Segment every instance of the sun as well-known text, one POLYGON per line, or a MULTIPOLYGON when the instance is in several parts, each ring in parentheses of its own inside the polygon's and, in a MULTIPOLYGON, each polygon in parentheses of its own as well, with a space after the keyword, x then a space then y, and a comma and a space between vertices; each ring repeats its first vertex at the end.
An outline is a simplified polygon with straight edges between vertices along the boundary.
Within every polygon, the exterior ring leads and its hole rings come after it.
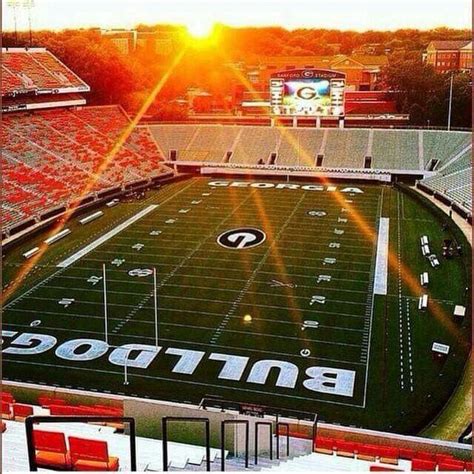
POLYGON ((213 32, 214 24, 211 22, 196 19, 195 21, 190 22, 187 26, 187 30, 190 36, 194 39, 201 40, 209 38, 213 32))

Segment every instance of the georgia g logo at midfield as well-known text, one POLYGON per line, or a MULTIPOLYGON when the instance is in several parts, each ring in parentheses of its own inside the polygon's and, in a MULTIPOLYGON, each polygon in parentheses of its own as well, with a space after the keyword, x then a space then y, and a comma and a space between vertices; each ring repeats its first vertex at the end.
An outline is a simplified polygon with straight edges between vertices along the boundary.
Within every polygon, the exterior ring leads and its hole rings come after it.
POLYGON ((266 239, 266 234, 261 230, 254 228, 239 228, 226 231, 218 236, 217 241, 223 247, 231 249, 245 249, 257 246, 263 243, 266 239))

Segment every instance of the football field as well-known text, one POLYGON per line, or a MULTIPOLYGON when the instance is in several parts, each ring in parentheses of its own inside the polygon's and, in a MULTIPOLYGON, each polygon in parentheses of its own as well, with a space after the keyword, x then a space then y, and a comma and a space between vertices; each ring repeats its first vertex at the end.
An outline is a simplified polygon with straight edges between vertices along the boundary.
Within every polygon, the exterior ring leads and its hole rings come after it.
MULTIPOLYGON (((461 375, 469 350, 470 317, 458 322, 452 318, 454 304, 469 304, 466 256, 450 260, 442 259, 440 253, 446 233, 427 208, 391 186, 342 184, 191 178, 148 193, 146 199, 104 209, 104 216, 84 226, 76 218, 68 225, 72 233, 49 248, 5 305, 3 317, 3 350, 4 378, 14 380, 197 404, 205 395, 320 414, 322 420, 388 430, 414 432, 430 421, 447 401, 461 375), (417 309, 422 288, 414 285, 422 271, 430 272, 430 308, 422 312, 417 309), (419 238, 425 234, 442 262, 435 270, 420 253, 419 238), (450 345, 451 351, 446 361, 433 360, 431 348, 433 342, 450 345), (128 384, 124 386, 125 368, 128 384)), ((4 283, 11 284, 25 260, 21 255, 44 239, 45 234, 37 236, 6 254, 4 283)))

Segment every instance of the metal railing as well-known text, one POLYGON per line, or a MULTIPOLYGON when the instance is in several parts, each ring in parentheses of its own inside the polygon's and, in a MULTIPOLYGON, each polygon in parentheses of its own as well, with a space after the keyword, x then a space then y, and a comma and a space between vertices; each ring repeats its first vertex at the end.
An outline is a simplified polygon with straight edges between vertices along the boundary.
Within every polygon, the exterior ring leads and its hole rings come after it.
POLYGON ((270 450, 269 455, 270 460, 273 460, 273 423, 271 422, 256 422, 255 425, 255 440, 254 438, 255 443, 254 462, 256 466, 258 463, 258 453, 259 427, 262 426, 268 426, 269 430, 269 446, 270 450))
POLYGON ((210 423, 209 418, 199 417, 177 417, 172 416, 168 417, 162 417, 162 431, 163 453, 163 471, 168 471, 168 423, 171 422, 199 423, 203 423, 205 426, 205 438, 206 460, 206 471, 211 471, 210 448, 210 423))
POLYGON ((289 457, 290 450, 289 449, 290 428, 290 424, 289 423, 281 422, 277 422, 276 425, 276 459, 280 459, 280 432, 279 428, 281 427, 286 428, 286 456, 289 457))
POLYGON ((225 471, 225 429, 227 425, 245 425, 245 467, 248 468, 249 466, 249 420, 223 420, 221 423, 221 471, 225 471))

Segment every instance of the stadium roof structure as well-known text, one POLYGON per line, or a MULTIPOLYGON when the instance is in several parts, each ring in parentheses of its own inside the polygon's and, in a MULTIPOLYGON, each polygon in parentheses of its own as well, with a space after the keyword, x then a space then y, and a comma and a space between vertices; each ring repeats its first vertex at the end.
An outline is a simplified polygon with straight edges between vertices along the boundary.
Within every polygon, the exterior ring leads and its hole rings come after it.
POLYGON ((50 52, 44 48, 2 48, 2 82, 1 91, 2 97, 15 96, 22 94, 54 94, 82 92, 89 92, 91 88, 87 84, 50 52))

